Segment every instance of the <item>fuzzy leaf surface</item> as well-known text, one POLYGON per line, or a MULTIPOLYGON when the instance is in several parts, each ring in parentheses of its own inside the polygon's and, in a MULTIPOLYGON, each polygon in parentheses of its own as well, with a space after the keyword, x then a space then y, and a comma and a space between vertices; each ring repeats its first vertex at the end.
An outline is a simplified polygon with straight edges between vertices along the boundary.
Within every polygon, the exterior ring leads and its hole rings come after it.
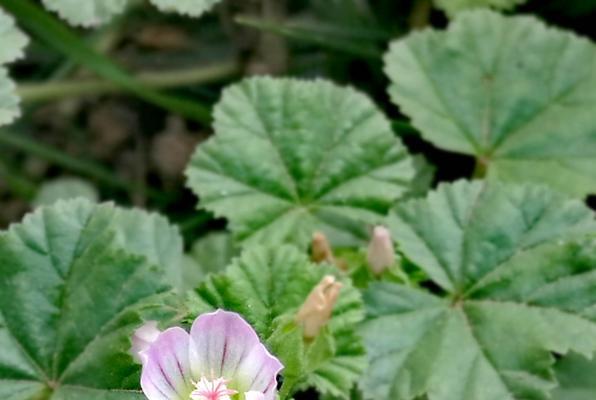
POLYGON ((232 232, 244 243, 278 244, 288 242, 304 247, 315 230, 322 230, 337 244, 348 244, 367 237, 365 225, 379 222, 393 202, 408 191, 416 172, 413 160, 399 140, 393 134, 388 120, 366 96, 352 89, 337 86, 323 80, 303 81, 289 79, 253 78, 229 87, 214 111, 215 136, 198 147, 187 171, 188 184, 200 198, 203 207, 229 220, 232 232))
POLYGON ((528 400, 546 400, 556 384, 553 371, 554 353, 565 354, 571 351, 589 356, 596 350, 596 233, 593 213, 579 201, 569 200, 542 187, 461 182, 441 186, 424 199, 412 201, 397 207, 389 223, 394 238, 406 257, 420 267, 445 294, 433 294, 426 290, 390 283, 378 283, 371 286, 365 296, 368 317, 362 329, 371 364, 361 386, 368 398, 413 399, 426 394, 430 400, 528 400))
POLYGON ((523 16, 507 17, 488 10, 461 12, 446 31, 424 30, 394 42, 385 57, 385 71, 392 81, 389 91, 393 100, 412 121, 424 138, 441 148, 473 156, 488 169, 488 176, 506 181, 529 181, 548 184, 562 191, 579 196, 596 192, 596 115, 593 111, 596 106, 596 51, 593 43, 572 33, 549 27, 534 17, 523 16))

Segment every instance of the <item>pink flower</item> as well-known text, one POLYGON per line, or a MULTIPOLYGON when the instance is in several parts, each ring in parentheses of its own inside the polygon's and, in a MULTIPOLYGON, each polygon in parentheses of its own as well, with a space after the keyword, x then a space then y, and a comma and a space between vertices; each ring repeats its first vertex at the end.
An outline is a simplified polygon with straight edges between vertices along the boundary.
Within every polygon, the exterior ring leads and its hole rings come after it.
POLYGON ((170 328, 161 333, 145 352, 141 380, 141 386, 148 400, 274 400, 276 395, 276 377, 283 367, 279 360, 269 353, 252 328, 241 316, 235 313, 219 310, 212 313, 200 315, 194 322, 189 333, 178 327, 170 328))

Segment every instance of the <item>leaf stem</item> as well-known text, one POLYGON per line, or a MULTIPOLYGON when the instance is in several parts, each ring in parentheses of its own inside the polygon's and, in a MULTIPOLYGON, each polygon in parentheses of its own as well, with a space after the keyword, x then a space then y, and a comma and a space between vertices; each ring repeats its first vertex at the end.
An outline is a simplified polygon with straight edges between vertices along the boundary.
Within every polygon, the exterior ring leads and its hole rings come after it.
POLYGON ((481 179, 485 178, 488 168, 489 160, 483 157, 480 157, 476 159, 475 165, 472 177, 475 179, 481 179))
MULTIPOLYGON (((62 98, 124 92, 125 90, 122 86, 103 79, 84 79, 82 80, 65 80, 41 83, 19 83, 17 91, 24 103, 38 102, 62 98)), ((146 87, 154 89, 164 89, 188 85, 209 83, 222 80, 238 74, 241 70, 236 62, 227 61, 217 64, 185 69, 179 69, 156 72, 141 72, 135 76, 137 81, 146 87)))

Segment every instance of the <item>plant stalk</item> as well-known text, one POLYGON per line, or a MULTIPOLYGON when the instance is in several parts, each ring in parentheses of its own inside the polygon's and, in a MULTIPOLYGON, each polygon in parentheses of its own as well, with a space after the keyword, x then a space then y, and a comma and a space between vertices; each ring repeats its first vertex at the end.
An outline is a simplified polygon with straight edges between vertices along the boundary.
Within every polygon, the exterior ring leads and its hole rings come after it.
MULTIPOLYGON (((125 92, 123 87, 110 81, 99 79, 84 79, 80 80, 64 80, 42 83, 22 83, 18 85, 17 93, 24 103, 31 103, 70 97, 77 97, 125 92)), ((226 79, 239 73, 240 69, 238 63, 229 61, 218 64, 194 68, 171 70, 156 72, 142 72, 135 76, 138 82, 151 89, 163 89, 214 82, 226 79)))

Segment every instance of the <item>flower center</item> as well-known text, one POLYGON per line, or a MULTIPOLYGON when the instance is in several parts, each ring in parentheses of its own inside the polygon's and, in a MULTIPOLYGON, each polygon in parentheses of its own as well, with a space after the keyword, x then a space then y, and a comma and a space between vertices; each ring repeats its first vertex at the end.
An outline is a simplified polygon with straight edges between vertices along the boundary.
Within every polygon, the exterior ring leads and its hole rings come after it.
POLYGON ((223 378, 218 378, 212 381, 202 377, 198 382, 194 383, 195 388, 190 395, 190 399, 195 400, 231 400, 230 396, 238 393, 237 391, 227 388, 228 381, 223 378))

